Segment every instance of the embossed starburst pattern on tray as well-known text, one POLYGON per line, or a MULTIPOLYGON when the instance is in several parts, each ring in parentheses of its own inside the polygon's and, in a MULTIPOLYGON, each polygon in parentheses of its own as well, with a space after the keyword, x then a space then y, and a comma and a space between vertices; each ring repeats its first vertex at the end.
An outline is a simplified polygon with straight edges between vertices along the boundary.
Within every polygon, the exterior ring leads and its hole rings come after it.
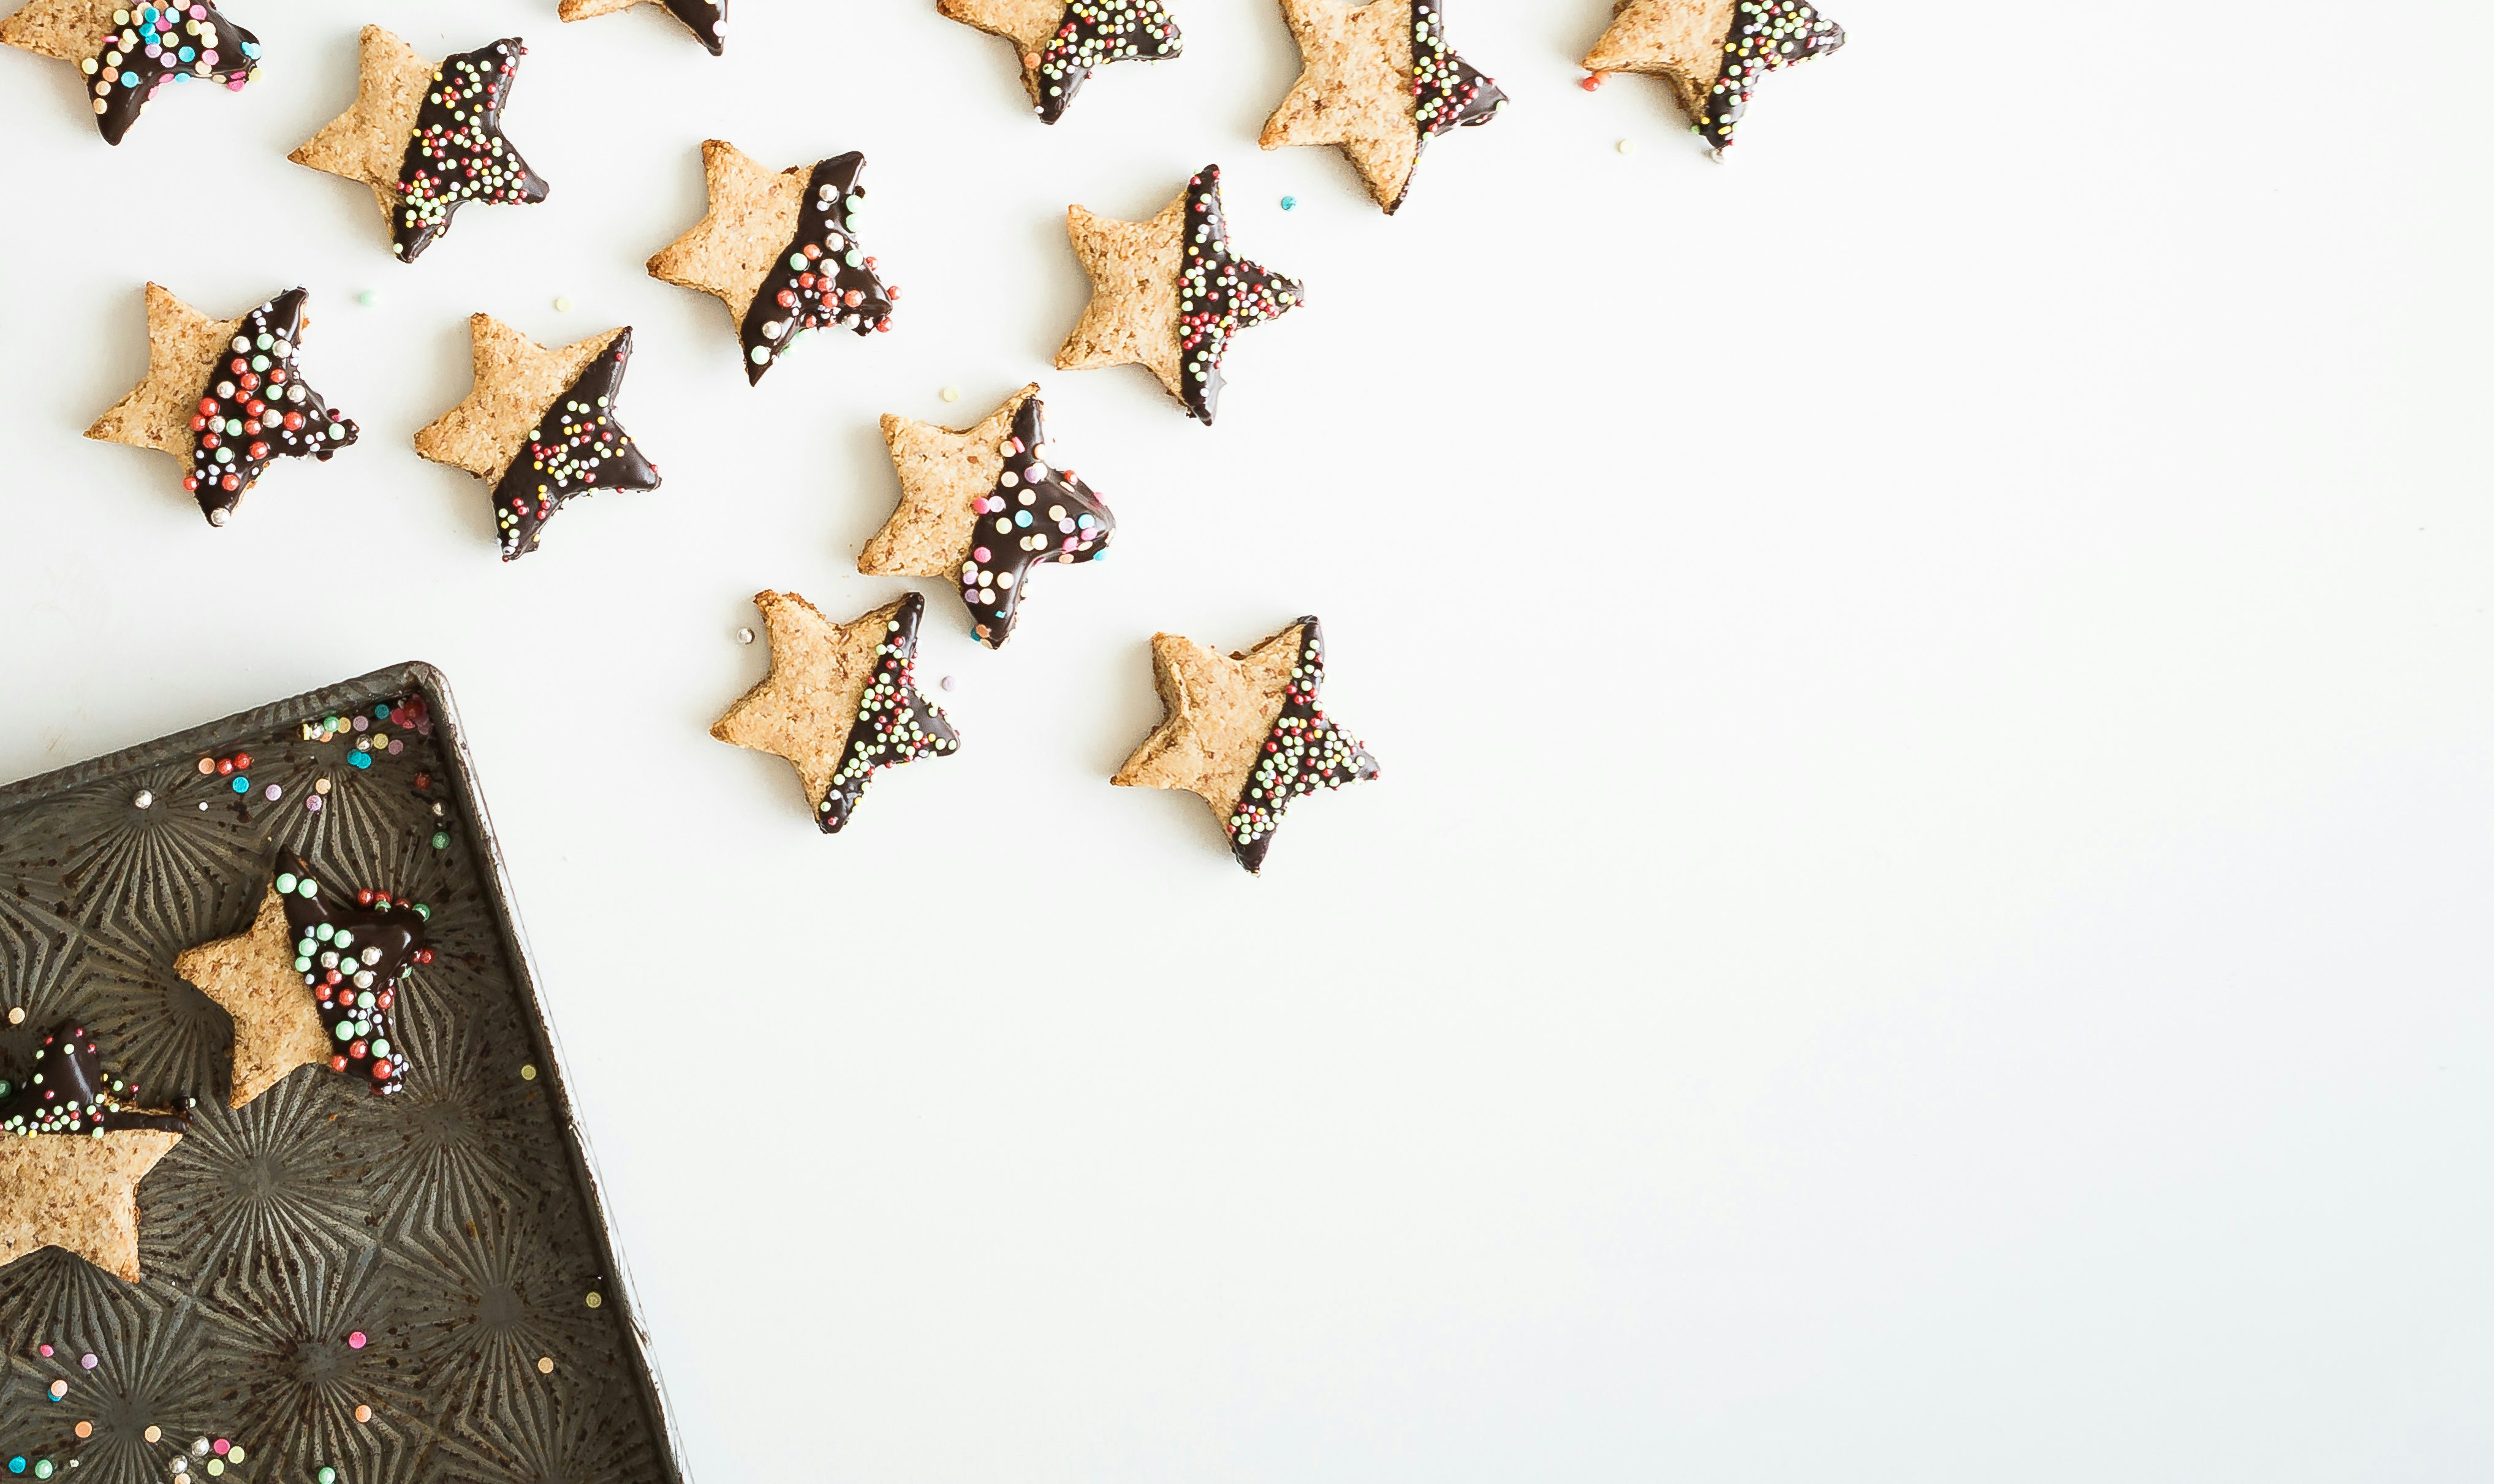
POLYGON ((167 1484, 196 1439, 241 1445, 243 1463, 216 1451, 189 1463, 190 1484, 316 1479, 324 1467, 353 1484, 490 1480, 675 1484, 680 1474, 551 1055, 438 675, 408 665, 0 791, 0 1012, 25 1010, 16 1025, 0 1018, 0 1078, 21 1073, 43 1028, 78 1018, 153 1103, 196 1097, 192 1128, 137 1188, 141 1280, 134 1286, 52 1247, 0 1268, 0 1459, 50 1460, 62 1484, 167 1484), (321 1066, 304 1066, 240 1110, 226 1107, 230 1021, 171 969, 177 953, 249 926, 280 845, 301 852, 339 882, 427 903, 436 960, 408 978, 395 1023, 410 1065, 403 1093, 380 1098, 321 1066), (230 775, 198 767, 240 753, 252 764, 230 775))

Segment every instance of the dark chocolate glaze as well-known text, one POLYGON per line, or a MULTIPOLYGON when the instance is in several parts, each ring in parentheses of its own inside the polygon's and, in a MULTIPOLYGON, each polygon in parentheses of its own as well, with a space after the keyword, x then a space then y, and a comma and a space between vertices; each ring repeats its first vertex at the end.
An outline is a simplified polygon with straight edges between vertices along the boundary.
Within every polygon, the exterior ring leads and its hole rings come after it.
POLYGON ((427 91, 401 164, 398 184, 401 198, 392 217, 393 252, 411 263, 447 227, 458 207, 471 200, 499 204, 532 204, 545 200, 550 189, 504 137, 501 122, 518 62, 526 49, 519 38, 506 38, 477 49, 444 58, 427 91))
POLYGON ((1232 253, 1220 194, 1219 167, 1213 164, 1189 181, 1179 285, 1183 400, 1192 414, 1207 425, 1213 423, 1223 380, 1221 366, 1230 338, 1241 328, 1269 320, 1298 306, 1304 293, 1300 285, 1232 253))
POLYGON ((104 39, 87 73, 87 93, 105 141, 118 144, 155 93, 168 80, 222 82, 232 88, 251 79, 261 49, 256 35, 223 16, 212 4, 198 3, 177 9, 168 5, 138 4, 129 7, 130 20, 104 39))
POLYGON ((1063 116, 1093 69, 1125 59, 1165 60, 1180 56, 1183 38, 1161 0, 1072 0, 1066 7, 1057 31, 1032 71, 1039 97, 1037 111, 1043 122, 1052 125, 1063 116))
POLYGON ((1100 560, 1114 530, 1114 518, 1104 501, 1069 469, 1056 469, 1047 459, 1042 400, 1032 395, 1018 410, 1011 438, 1002 448, 1005 462, 998 483, 977 514, 960 576, 961 592, 979 638, 992 648, 1000 648, 1012 630, 1030 571, 1040 563, 1079 563, 1100 560))
POLYGON ((194 437, 193 470, 184 480, 211 525, 222 526, 273 458, 310 456, 324 462, 357 439, 358 425, 329 408, 300 378, 297 361, 308 291, 298 287, 253 310, 218 355, 191 422, 194 437))
POLYGON ((666 9, 690 29, 706 48, 715 56, 722 54, 726 29, 728 0, 664 0, 666 9))
POLYGON ((76 1135, 128 1131, 186 1132, 189 1122, 188 1111, 151 1112, 127 1105, 138 1097, 138 1085, 120 1083, 104 1075, 99 1049, 83 1027, 68 1022, 47 1035, 34 1053, 34 1062, 24 1080, 15 1083, 0 1081, 0 1136, 76 1135))
POLYGON ((281 850, 276 863, 276 882, 294 942, 293 964, 316 1002, 331 1040, 330 1070, 358 1077, 379 1097, 401 1091, 408 1066, 404 1050, 392 1039, 391 1016, 401 978, 410 967, 431 959, 425 941, 425 916, 418 907, 372 891, 353 892, 320 879, 297 854, 281 850))
POLYGON ((1299 620, 1297 673, 1289 683, 1286 698, 1259 760, 1227 825, 1239 864, 1258 874, 1290 801, 1302 795, 1378 778, 1381 768, 1364 747, 1319 710, 1323 673, 1323 642, 1319 619, 1309 615, 1299 620))
MULTIPOLYGON (((1458 128, 1484 125, 1504 107, 1507 98, 1493 80, 1455 52, 1446 41, 1439 0, 1410 0, 1413 35, 1414 120, 1422 152, 1431 139, 1458 128)), ((1386 211, 1397 210, 1410 190, 1411 177, 1407 176, 1402 194, 1386 211)), ((1416 175, 1416 157, 1412 174, 1416 175)))
POLYGON ((846 825, 874 772, 886 767, 957 750, 959 739, 945 716, 917 690, 914 672, 915 653, 925 607, 924 596, 913 592, 901 598, 876 659, 876 670, 860 700, 860 714, 846 738, 842 767, 825 799, 817 802, 816 816, 823 833, 836 833, 846 825))
POLYGON ((616 420, 614 406, 632 347, 628 325, 593 359, 568 388, 545 409, 493 491, 492 500, 502 559, 509 561, 536 550, 543 527, 569 498, 600 489, 652 491, 660 485, 658 472, 616 420))
POLYGON ((749 384, 756 383, 796 337, 809 330, 835 326, 852 328, 861 338, 889 328, 897 291, 887 289, 857 238, 857 224, 867 191, 858 182, 865 162, 862 153, 852 152, 817 163, 810 173, 795 235, 778 256, 748 307, 740 332, 749 384))
POLYGON ((1846 38, 1841 28, 1810 5, 1792 0, 1739 0, 1724 45, 1724 61, 1695 130, 1718 150, 1728 146, 1758 78, 1765 74, 1840 48, 1846 38))

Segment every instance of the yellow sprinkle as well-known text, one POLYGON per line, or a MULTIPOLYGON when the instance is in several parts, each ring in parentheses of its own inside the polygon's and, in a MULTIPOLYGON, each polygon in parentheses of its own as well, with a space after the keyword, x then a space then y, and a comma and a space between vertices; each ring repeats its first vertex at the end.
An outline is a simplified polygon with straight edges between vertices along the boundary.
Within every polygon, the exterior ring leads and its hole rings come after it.
POLYGON ((151 1425, 144 1430, 144 1440, 150 1443, 158 1442, 161 1439, 161 1427, 151 1425))
POLYGON ((524 1080, 534 1080, 537 1075, 536 1069, 532 1065, 524 1065, 519 1073, 524 1080))
POLYGON ((1625 155, 1633 154, 1635 147, 1634 139, 1624 137, 1617 142, 1617 149, 1620 154, 1625 155))
POLYGON ((555 1363, 551 1356, 540 1356, 536 1363, 536 1367, 540 1374, 551 1374, 555 1367, 555 1363))
POLYGON ((591 1291, 587 1295, 585 1300, 587 1307, 593 1309, 600 1307, 602 1303, 602 1297, 598 1292, 591 1291))
POLYGON ((23 1023, 26 1017, 26 1011, 21 1007, 11 1009, 8 1015, 8 1021, 12 1026, 23 1023))
POLYGON ((942 401, 949 403, 957 402, 959 398, 960 393, 958 387, 946 386, 939 393, 942 401))

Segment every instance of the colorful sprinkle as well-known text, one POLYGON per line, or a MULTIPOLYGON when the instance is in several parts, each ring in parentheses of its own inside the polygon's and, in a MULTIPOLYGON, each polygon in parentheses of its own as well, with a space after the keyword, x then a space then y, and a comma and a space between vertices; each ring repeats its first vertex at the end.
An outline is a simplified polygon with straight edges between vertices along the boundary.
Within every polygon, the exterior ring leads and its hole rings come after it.
POLYGON ((570 313, 574 307, 574 301, 567 295, 558 295, 552 302, 552 306, 557 313, 570 313))
POLYGON ((150 808, 155 801, 154 796, 151 791, 142 789, 135 797, 133 802, 136 807, 142 809, 150 808))

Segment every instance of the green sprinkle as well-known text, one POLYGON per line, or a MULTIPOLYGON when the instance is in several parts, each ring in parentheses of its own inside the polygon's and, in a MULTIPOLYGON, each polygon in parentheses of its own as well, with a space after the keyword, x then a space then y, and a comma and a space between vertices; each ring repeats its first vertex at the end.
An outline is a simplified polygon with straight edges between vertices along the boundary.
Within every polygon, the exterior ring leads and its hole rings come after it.
POLYGON ((433 848, 439 850, 446 848, 449 838, 446 832, 437 832, 432 837, 431 841, 433 848))
POLYGON ((318 1471, 317 1477, 319 1484, 335 1484, 338 1476, 334 1467, 322 1466, 318 1471))
POLYGON ((298 879, 292 873, 280 873, 276 878, 276 890, 282 894, 294 893, 298 879))

